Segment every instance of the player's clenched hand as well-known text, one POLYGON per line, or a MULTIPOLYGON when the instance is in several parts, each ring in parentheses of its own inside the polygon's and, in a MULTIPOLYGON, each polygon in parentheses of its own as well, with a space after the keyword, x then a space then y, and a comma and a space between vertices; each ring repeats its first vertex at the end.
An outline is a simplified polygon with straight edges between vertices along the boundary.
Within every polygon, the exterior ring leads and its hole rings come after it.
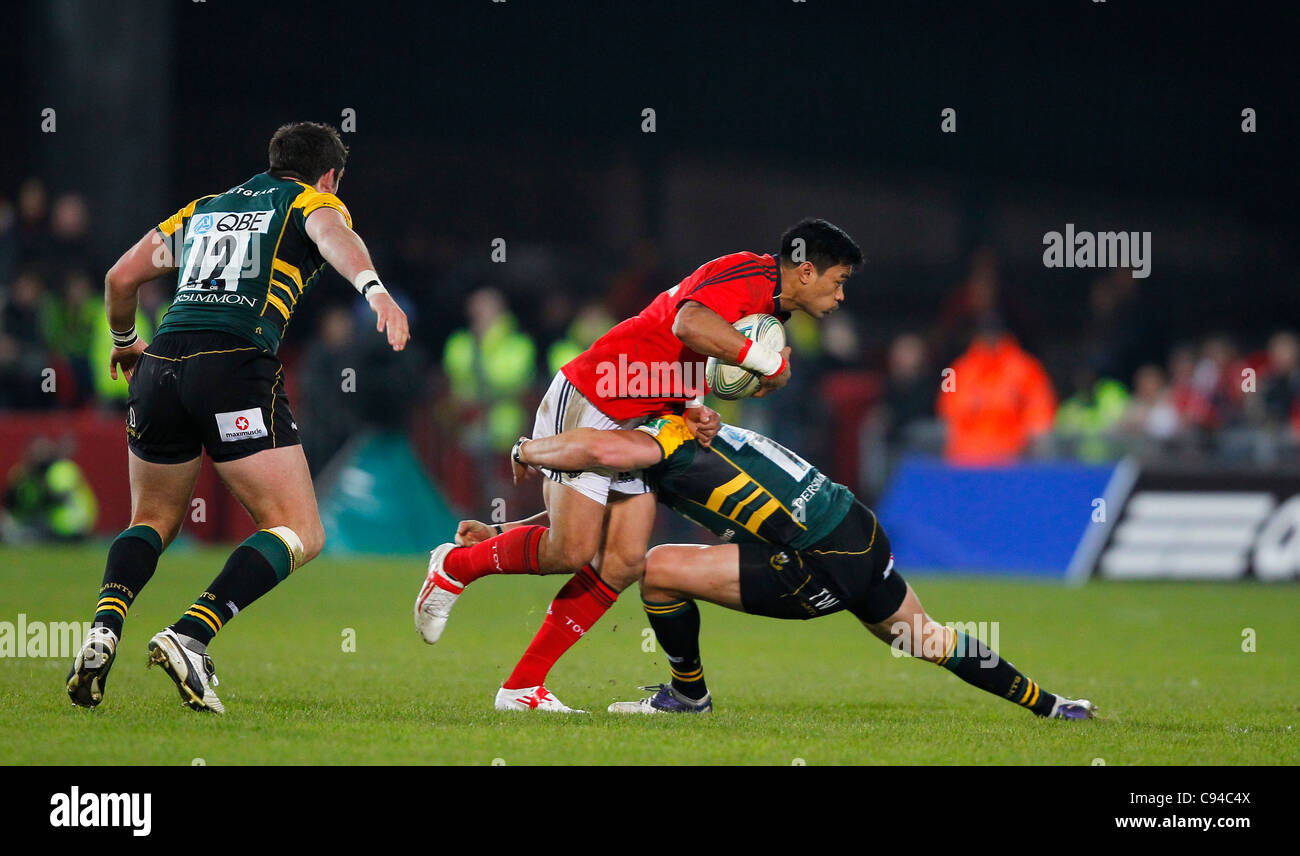
POLYGON ((520 437, 512 449, 511 454, 512 480, 514 484, 518 484, 536 474, 536 471, 528 464, 522 460, 522 445, 530 439, 525 437, 520 437))
POLYGON ((403 350, 409 339, 409 329, 407 317, 391 296, 385 293, 373 295, 368 302, 377 315, 377 331, 383 332, 387 331, 388 342, 395 352, 403 350))
POLYGON ((110 374, 113 380, 118 380, 118 368, 121 367, 123 377, 129 380, 140 357, 145 351, 148 344, 141 339, 137 339, 131 346, 123 348, 114 347, 110 355, 110 374))
POLYGON ((455 544, 459 547, 468 547, 495 536, 496 532, 493 528, 477 520, 461 520, 454 539, 455 544))
POLYGON ((719 429, 721 424, 719 415, 709 407, 702 405, 698 407, 686 408, 683 415, 687 426, 698 442, 703 446, 708 447, 719 429))
POLYGON ((752 397, 759 398, 763 397, 769 393, 786 385, 790 378, 790 360, 791 348, 787 345, 781 352, 786 365, 782 371, 775 375, 761 379, 759 388, 752 397))

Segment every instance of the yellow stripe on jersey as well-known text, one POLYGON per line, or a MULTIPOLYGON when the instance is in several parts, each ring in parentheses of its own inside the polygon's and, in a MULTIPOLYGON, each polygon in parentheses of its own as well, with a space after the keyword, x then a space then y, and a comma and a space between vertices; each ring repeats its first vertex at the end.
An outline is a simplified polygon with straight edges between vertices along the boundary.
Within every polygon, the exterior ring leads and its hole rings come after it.
MULTIPOLYGON (((715 445, 710 447, 713 452, 717 454, 730 465, 747 478, 749 478, 756 484, 762 485, 757 479, 752 479, 745 470, 733 461, 715 445)), ((801 529, 807 530, 807 526, 802 522, 774 496, 772 501, 777 503, 778 507, 782 508, 790 518, 793 523, 801 529)), ((764 520, 771 512, 764 515, 764 520)))
POLYGON ((301 208, 304 219, 316 210, 322 207, 330 207, 339 211, 343 216, 348 228, 352 227, 353 221, 347 208, 338 197, 331 193, 324 193, 317 191, 306 183, 299 182, 305 189, 293 202, 291 208, 301 208))
POLYGON ((762 523, 774 512, 782 505, 773 497, 751 515, 748 520, 741 524, 746 529, 752 533, 756 534, 762 523))
POLYGON ((720 508, 727 498, 737 493, 753 482, 747 474, 741 474, 713 490, 705 505, 708 510, 720 513, 720 508))
POLYGON ((304 286, 300 269, 278 258, 272 258, 272 270, 286 275, 291 282, 297 287, 297 291, 300 295, 304 289, 304 286))
POLYGON ((267 305, 275 307, 287 322, 291 314, 288 308, 277 296, 268 293, 267 300, 267 305))
POLYGON ((296 306, 296 302, 297 298, 292 288, 288 285, 272 277, 270 284, 281 291, 288 299, 290 306, 296 306))
POLYGON ((163 235, 171 237, 186 219, 192 216, 194 209, 199 202, 215 197, 215 194, 201 197, 192 201, 187 205, 165 220, 158 224, 157 228, 163 235))

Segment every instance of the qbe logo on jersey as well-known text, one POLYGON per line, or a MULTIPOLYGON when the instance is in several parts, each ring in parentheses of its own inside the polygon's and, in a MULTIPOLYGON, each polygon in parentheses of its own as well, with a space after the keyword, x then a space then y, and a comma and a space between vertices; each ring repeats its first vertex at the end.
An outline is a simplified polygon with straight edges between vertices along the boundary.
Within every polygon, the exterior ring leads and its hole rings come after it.
POLYGON ((214 414, 222 442, 233 442, 264 437, 268 435, 260 408, 250 408, 245 410, 214 414))
POLYGON ((260 243, 273 223, 275 211, 268 209, 259 211, 227 212, 202 212, 192 217, 185 235, 183 270, 178 291, 237 291, 240 279, 253 279, 259 276, 261 260, 260 243))

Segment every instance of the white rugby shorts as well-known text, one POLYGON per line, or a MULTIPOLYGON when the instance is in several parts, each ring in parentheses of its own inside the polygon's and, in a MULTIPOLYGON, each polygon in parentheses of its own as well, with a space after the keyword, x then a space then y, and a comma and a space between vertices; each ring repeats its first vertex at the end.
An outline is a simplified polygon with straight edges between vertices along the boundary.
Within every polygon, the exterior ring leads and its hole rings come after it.
MULTIPOLYGON (((644 417, 620 421, 615 421, 595 407, 562 373, 558 371, 537 410, 531 440, 555 435, 563 431, 583 427, 605 430, 633 429, 647 421, 644 417)), ((605 468, 578 473, 561 473, 540 467, 542 473, 553 481, 572 488, 603 505, 607 502, 609 492, 634 495, 650 492, 639 471, 619 473, 605 468)))

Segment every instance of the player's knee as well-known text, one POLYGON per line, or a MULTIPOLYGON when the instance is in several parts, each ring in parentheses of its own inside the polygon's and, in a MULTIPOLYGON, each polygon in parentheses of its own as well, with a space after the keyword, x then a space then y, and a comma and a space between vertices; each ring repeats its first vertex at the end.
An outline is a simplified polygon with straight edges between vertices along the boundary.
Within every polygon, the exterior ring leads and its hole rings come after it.
POLYGON ((172 543, 179 534, 183 523, 183 518, 178 515, 163 516, 157 515, 134 515, 131 520, 130 526, 146 525, 155 530, 158 534, 164 551, 172 543))
POLYGON ((642 579, 645 571, 646 563, 644 554, 626 557, 606 554, 600 568, 600 576, 603 581, 612 588, 620 592, 642 579))
POLYGON ((597 551, 598 543, 593 539, 562 539, 555 537, 555 530, 551 528, 539 551, 539 568, 544 572, 557 572, 574 571, 581 568, 592 561, 597 551))
POLYGON ((648 599, 658 599, 651 594, 673 596, 675 589, 675 582, 680 561, 673 558, 674 552, 670 545, 660 545, 651 549, 645 556, 642 578, 642 591, 648 599))
POLYGON ((325 533, 321 522, 317 519, 304 526, 303 531, 298 533, 301 541, 303 554, 300 564, 305 564, 319 555, 323 549, 325 542, 325 533))

